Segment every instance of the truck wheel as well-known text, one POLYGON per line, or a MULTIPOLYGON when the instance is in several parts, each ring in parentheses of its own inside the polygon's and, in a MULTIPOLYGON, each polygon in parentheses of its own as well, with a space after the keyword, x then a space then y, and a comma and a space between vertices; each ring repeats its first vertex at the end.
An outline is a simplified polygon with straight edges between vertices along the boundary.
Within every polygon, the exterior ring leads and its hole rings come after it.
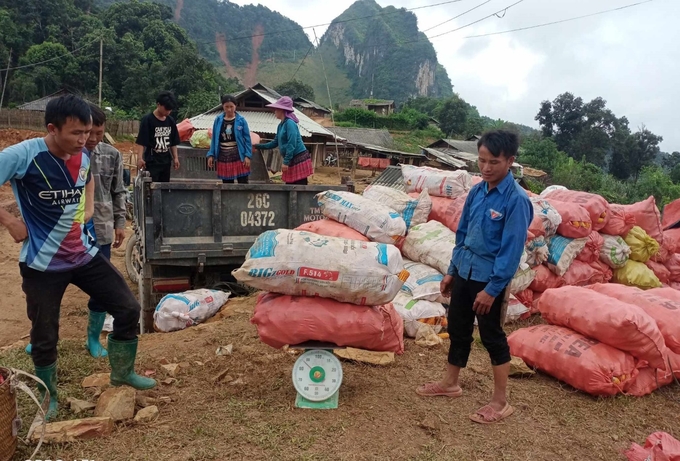
POLYGON ((138 283, 141 272, 141 266, 138 241, 136 234, 132 234, 128 240, 126 248, 125 257, 126 269, 129 279, 134 283, 138 283))

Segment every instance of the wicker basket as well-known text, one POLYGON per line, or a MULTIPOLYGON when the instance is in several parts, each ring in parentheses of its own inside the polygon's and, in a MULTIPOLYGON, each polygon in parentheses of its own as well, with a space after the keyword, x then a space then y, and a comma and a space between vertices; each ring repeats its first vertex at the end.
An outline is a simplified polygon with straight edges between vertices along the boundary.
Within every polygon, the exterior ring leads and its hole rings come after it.
POLYGON ((0 373, 4 380, 0 387, 0 461, 10 461, 15 453, 17 445, 17 437, 13 429, 14 423, 17 418, 17 413, 16 390, 11 387, 10 383, 12 376, 12 372, 6 368, 0 367, 0 373))

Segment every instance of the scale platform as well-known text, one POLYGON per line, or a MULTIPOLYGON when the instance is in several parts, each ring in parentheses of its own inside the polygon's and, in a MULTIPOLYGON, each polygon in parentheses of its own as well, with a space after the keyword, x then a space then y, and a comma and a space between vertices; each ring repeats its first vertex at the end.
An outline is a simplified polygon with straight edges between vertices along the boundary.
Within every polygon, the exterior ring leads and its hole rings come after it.
POLYGON ((331 343, 310 341, 289 347, 293 349, 298 349, 306 351, 296 360, 292 373, 293 384, 297 392, 295 408, 314 409, 338 409, 339 389, 342 382, 343 372, 340 360, 331 351, 338 349, 346 349, 331 343))

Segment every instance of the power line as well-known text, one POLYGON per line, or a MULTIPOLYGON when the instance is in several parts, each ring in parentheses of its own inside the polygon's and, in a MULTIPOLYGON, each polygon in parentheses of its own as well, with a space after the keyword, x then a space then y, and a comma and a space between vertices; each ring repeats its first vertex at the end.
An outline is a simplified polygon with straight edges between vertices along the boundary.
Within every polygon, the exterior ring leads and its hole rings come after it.
POLYGON ((525 27, 509 30, 463 37, 466 39, 484 37, 509 33, 514 32, 527 30, 563 23, 600 15, 607 13, 621 10, 637 6, 654 1, 655 0, 648 0, 635 3, 594 13, 561 20, 525 27))
POLYGON ((462 16, 473 11, 490 2, 492 0, 488 0, 460 14, 445 21, 422 31, 422 33, 425 33, 440 26, 450 22, 461 17, 462 16))
POLYGON ((92 42, 61 55, 39 62, 10 68, 5 70, 9 71, 21 69, 32 67, 40 65, 60 59, 69 55, 71 55, 78 51, 88 47, 101 40, 101 36, 92 42))
POLYGON ((313 41, 303 58, 290 80, 294 80, 294 79, 304 62, 306 58, 314 46, 314 45, 313 41))

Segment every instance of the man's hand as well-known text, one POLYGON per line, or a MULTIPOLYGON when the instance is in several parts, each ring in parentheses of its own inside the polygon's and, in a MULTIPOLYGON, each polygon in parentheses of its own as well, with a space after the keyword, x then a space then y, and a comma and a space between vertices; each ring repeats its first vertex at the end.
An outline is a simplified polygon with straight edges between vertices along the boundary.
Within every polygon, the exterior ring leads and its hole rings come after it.
POLYGON ((473 311, 478 315, 485 315, 489 313, 495 298, 491 296, 484 291, 478 292, 478 294, 473 305, 473 311))
POLYGON ((251 162, 250 158, 246 157, 243 163, 245 168, 250 168, 251 162))
POLYGON ((28 233, 27 228, 24 222, 20 218, 16 218, 12 221, 5 225, 11 236, 15 241, 15 243, 20 243, 28 238, 28 233))
POLYGON ((112 245, 113 248, 119 248, 122 244, 125 238, 125 230, 123 229, 115 229, 114 232, 114 241, 112 245))
POLYGON ((208 168, 212 169, 214 166, 214 159, 211 155, 209 158, 208 156, 208 168))
POLYGON ((287 165, 283 165, 282 168, 282 172, 287 172, 287 171, 289 167, 287 165))
POLYGON ((143 158, 143 157, 139 156, 137 162, 137 166, 138 170, 140 170, 146 168, 146 164, 143 158))
POLYGON ((454 277, 450 275, 446 275, 440 283, 440 291, 443 297, 448 298, 451 296, 452 286, 453 288, 454 277))
POLYGON ((176 169, 177 171, 180 167, 180 163, 178 157, 174 157, 173 162, 175 171, 176 169))

